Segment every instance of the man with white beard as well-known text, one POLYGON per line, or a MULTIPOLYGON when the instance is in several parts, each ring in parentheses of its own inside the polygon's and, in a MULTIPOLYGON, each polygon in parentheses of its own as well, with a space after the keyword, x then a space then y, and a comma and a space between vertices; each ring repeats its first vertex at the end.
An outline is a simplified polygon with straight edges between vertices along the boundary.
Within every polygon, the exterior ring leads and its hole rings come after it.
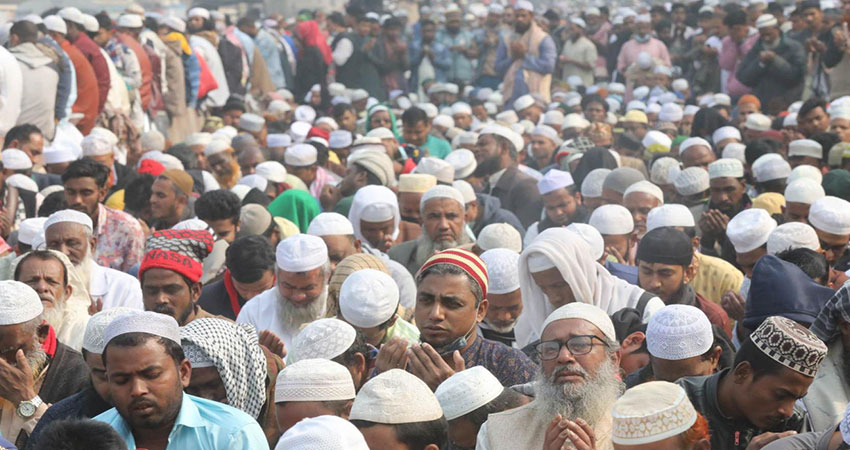
POLYGON ((604 311, 590 304, 576 302, 562 306, 551 313, 544 323, 540 342, 535 346, 542 362, 534 386, 535 400, 523 407, 491 415, 479 431, 476 449, 480 450, 544 448, 546 438, 569 430, 567 442, 578 448, 590 448, 590 443, 584 437, 591 436, 595 438, 595 448, 599 450, 611 449, 612 418, 610 410, 625 388, 618 377, 619 355, 617 351, 619 347, 612 321, 604 311))
POLYGON ((143 306, 141 288, 137 279, 123 272, 97 264, 93 258, 93 250, 96 246, 96 239, 93 235, 93 226, 91 218, 87 214, 74 210, 67 209, 50 214, 44 225, 46 248, 63 253, 67 256, 82 279, 87 281, 87 288, 92 301, 98 310, 121 306, 142 310, 143 306))
POLYGON ((260 332, 268 331, 277 336, 285 347, 289 347, 303 325, 323 317, 326 312, 328 289, 328 283, 331 273, 327 246, 321 237, 303 234, 297 234, 279 242, 276 251, 276 285, 253 298, 244 305, 237 317, 237 322, 251 324, 260 332))

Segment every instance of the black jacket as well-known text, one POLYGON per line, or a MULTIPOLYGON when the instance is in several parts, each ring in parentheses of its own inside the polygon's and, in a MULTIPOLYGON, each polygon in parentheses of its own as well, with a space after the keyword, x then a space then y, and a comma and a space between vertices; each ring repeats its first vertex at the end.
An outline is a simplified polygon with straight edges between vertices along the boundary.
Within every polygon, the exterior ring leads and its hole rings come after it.
POLYGON ((506 169, 490 192, 491 195, 499 199, 503 208, 515 214, 521 222, 524 228, 539 220, 543 206, 542 199, 537 186, 537 180, 519 170, 516 164, 506 169))
POLYGON ((498 223, 506 223, 512 226, 519 232, 521 237, 525 235, 525 228, 515 214, 505 209, 501 208, 501 203, 499 199, 490 195, 480 193, 476 195, 479 206, 483 211, 481 219, 476 222, 472 231, 477 237, 482 229, 488 225, 498 223))
POLYGON ((783 35, 779 44, 773 51, 777 55, 773 60, 766 64, 761 63, 759 59, 760 53, 766 50, 760 38, 742 60, 737 69, 736 76, 740 82, 752 88, 754 93, 762 102, 766 114, 775 114, 785 109, 793 102, 801 97, 806 69, 806 54, 802 44, 783 35))

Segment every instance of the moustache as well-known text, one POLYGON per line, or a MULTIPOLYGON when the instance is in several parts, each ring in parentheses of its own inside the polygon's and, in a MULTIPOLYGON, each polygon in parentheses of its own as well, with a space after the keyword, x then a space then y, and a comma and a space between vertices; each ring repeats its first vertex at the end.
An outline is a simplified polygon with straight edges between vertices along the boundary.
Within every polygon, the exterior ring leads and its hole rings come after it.
POLYGON ((560 376, 566 373, 571 373, 578 374, 586 379, 588 375, 587 371, 582 368, 579 364, 568 364, 564 365, 560 365, 553 370, 552 375, 548 378, 553 382, 560 376))
POLYGON ((156 407, 155 403, 149 400, 142 398, 134 400, 129 404, 129 409, 133 410, 138 409, 149 407, 156 407))
POLYGON ((171 307, 167 304, 160 304, 154 306, 153 311, 157 313, 173 316, 175 315, 176 311, 175 309, 171 307))

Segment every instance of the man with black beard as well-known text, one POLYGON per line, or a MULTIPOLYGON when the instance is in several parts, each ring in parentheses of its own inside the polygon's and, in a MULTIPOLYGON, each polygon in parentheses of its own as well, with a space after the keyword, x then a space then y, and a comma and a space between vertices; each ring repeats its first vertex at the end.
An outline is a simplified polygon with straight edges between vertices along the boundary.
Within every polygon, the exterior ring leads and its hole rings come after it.
POLYGON ((850 399, 850 287, 845 285, 826 303, 810 329, 828 346, 828 352, 806 396, 802 401, 808 412, 813 431, 822 431, 834 425, 843 417, 845 407, 850 399))
POLYGON ((611 438, 612 417, 610 413, 611 407, 625 389, 618 377, 619 353, 614 326, 607 314, 597 307, 586 303, 575 302, 563 306, 552 312, 544 322, 540 342, 535 346, 542 362, 534 386, 535 400, 523 407, 491 415, 478 433, 477 450, 542 448, 548 436, 557 428, 556 436, 567 430, 571 431, 567 441, 577 448, 590 447, 590 442, 582 441, 580 436, 595 435, 596 449, 608 449, 612 447, 611 438))
POLYGON ((535 179, 519 170, 516 153, 524 147, 524 139, 509 128, 499 125, 490 125, 481 130, 476 144, 473 150, 477 164, 474 177, 484 179, 486 187, 484 192, 499 199, 502 207, 516 214, 526 228, 539 219, 543 204, 535 179))
POLYGON ((712 162, 708 167, 710 182, 710 202, 691 207, 691 212, 697 222, 697 232, 700 237, 701 253, 713 256, 718 256, 735 265, 735 252, 733 247, 726 237, 726 227, 730 219, 734 217, 737 213, 749 207, 751 202, 746 192, 746 186, 744 178, 744 169, 740 161, 725 158, 712 162))

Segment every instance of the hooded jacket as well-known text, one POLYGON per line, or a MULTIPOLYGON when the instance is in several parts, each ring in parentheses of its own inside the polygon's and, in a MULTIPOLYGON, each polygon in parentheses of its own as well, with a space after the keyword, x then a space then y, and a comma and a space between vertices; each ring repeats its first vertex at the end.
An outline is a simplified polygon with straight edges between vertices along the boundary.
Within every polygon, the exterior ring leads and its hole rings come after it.
POLYGON ((36 125, 43 133, 45 138, 49 140, 53 139, 55 128, 54 116, 59 76, 59 70, 58 61, 51 58, 35 43, 27 43, 18 44, 10 50, 17 60, 21 70, 23 82, 22 98, 21 111, 18 117, 17 125, 28 123, 36 125))
POLYGON ((472 231, 476 236, 488 225, 498 223, 506 223, 512 226, 519 232, 522 237, 525 233, 525 229, 520 221, 515 214, 505 209, 501 208, 501 201, 496 197, 486 194, 478 193, 476 196, 480 208, 484 210, 480 220, 476 221, 472 231))

